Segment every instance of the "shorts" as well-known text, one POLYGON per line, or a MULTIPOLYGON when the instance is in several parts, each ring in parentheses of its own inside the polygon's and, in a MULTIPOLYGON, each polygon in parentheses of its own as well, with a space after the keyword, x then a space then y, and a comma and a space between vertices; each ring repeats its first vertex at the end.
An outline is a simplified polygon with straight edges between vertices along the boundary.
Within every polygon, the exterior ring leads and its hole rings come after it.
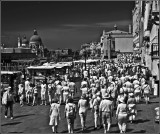
POLYGON ((70 124, 74 124, 74 118, 75 120, 74 116, 70 117, 67 117, 67 123, 70 124))
POLYGON ((23 93, 21 96, 20 94, 20 101, 23 101, 24 97, 23 93))
POLYGON ((94 117, 97 118, 99 117, 99 113, 96 109, 94 112, 94 117))
POLYGON ((143 93, 145 97, 146 96, 149 97, 150 93, 149 92, 145 92, 143 93))
POLYGON ((102 123, 105 124, 107 124, 105 123, 111 124, 111 113, 109 112, 102 112, 102 123))
POLYGON ((83 112, 79 112, 79 115, 81 119, 86 117, 87 115, 87 111, 83 112))
POLYGON ((45 99, 45 94, 41 94, 41 100, 45 100, 46 98, 45 99))
POLYGON ((49 125, 53 126, 57 126, 59 123, 59 117, 57 116, 53 116, 49 118, 51 119, 50 120, 49 125))
POLYGON ((141 92, 134 92, 135 97, 136 96, 141 95, 141 92))
POLYGON ((38 93, 34 93, 34 96, 37 97, 38 97, 38 93))
POLYGON ((127 114, 119 114, 118 117, 118 123, 120 124, 127 123, 127 118, 128 118, 127 114))

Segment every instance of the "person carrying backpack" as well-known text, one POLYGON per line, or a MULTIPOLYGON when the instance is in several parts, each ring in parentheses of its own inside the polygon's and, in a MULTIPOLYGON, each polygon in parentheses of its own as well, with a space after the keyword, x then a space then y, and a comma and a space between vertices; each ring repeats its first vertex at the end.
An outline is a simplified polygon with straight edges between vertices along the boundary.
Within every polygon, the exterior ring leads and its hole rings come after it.
POLYGON ((94 129, 97 129, 98 119, 99 117, 100 121, 100 128, 101 126, 101 117, 99 115, 99 107, 101 100, 101 98, 95 94, 96 95, 93 95, 92 99, 93 97, 93 105, 92 109, 94 113, 94 121, 95 125, 94 129))
POLYGON ((73 100, 74 99, 70 98, 69 97, 68 102, 65 107, 65 116, 67 120, 68 128, 68 133, 73 133, 74 129, 74 121, 76 117, 76 106, 73 102, 73 100))
POLYGON ((82 130, 83 132, 86 127, 86 119, 88 107, 88 101, 86 97, 86 94, 82 94, 81 98, 78 102, 79 112, 80 119, 81 121, 82 130))

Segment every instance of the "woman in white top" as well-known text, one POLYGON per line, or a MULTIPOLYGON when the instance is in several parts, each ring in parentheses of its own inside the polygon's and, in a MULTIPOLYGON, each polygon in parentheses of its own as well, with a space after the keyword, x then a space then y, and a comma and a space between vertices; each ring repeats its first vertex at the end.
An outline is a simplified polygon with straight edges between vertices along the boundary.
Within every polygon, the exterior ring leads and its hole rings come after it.
POLYGON ((141 86, 137 84, 134 86, 134 92, 135 98, 137 103, 139 103, 141 98, 141 86))
POLYGON ((118 101, 122 102, 119 104, 118 105, 116 113, 116 117, 118 120, 118 124, 120 132, 121 133, 125 133, 126 131, 127 123, 128 109, 127 105, 124 98, 122 98, 118 101))
POLYGON ((52 127, 52 129, 53 133, 57 133, 57 129, 59 122, 60 118, 61 120, 60 115, 60 104, 58 104, 58 100, 57 99, 53 99, 55 100, 52 100, 52 102, 49 115, 50 116, 50 120, 49 125, 53 126, 52 127))
POLYGON ((70 90, 68 85, 67 87, 67 83, 65 83, 62 89, 63 93, 63 100, 65 104, 69 96, 69 90, 70 90))
POLYGON ((24 104, 24 101, 23 103, 24 97, 24 88, 23 84, 19 84, 19 88, 18 92, 21 108, 24 104))
POLYGON ((86 119, 88 107, 88 102, 86 98, 86 94, 82 94, 81 98, 78 103, 79 112, 80 120, 81 120, 82 132, 84 130, 86 126, 85 127, 86 123, 86 119))
POLYGON ((68 102, 65 107, 65 116, 67 119, 68 129, 68 133, 73 133, 74 129, 74 121, 76 118, 76 106, 73 102, 73 100, 74 99, 70 98, 69 97, 68 102))
POLYGON ((35 106, 33 105, 38 104, 38 88, 37 83, 33 89, 33 102, 32 106, 35 106))
POLYGON ((42 101, 41 105, 47 105, 46 100, 46 86, 45 82, 42 81, 41 88, 41 101, 42 101))
POLYGON ((82 90, 82 94, 88 94, 89 89, 88 89, 86 84, 84 84, 81 89, 80 87, 81 92, 82 90))
POLYGON ((151 91, 150 84, 149 86, 148 82, 144 82, 146 83, 142 86, 142 92, 143 90, 144 98, 147 105, 149 102, 149 98, 151 91))

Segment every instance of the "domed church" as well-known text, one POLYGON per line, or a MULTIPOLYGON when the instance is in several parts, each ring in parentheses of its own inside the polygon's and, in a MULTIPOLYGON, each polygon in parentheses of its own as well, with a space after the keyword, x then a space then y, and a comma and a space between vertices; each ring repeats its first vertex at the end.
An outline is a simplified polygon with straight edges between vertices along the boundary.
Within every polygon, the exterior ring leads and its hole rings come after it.
POLYGON ((32 52, 34 52, 40 57, 44 57, 44 46, 42 42, 41 38, 38 34, 37 30, 35 29, 34 28, 34 32, 33 36, 31 36, 29 43, 29 47, 31 48, 32 52))

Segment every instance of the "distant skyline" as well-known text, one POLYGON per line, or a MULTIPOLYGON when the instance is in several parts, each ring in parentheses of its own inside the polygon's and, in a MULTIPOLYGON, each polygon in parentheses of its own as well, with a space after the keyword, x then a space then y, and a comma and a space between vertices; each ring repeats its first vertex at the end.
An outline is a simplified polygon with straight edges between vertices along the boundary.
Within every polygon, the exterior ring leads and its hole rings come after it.
POLYGON ((2 43, 4 43, 8 46, 13 47, 17 46, 17 38, 19 34, 22 38, 25 34, 28 40, 29 40, 33 33, 34 28, 36 28, 40 37, 41 37, 43 44, 49 49, 65 48, 80 49, 80 46, 85 43, 95 42, 99 41, 103 30, 108 31, 113 30, 115 23, 119 30, 126 31, 128 32, 129 28, 129 24, 132 24, 132 11, 134 7, 134 1, 40 1, 36 2, 30 1, 1 1, 1 23, 2 21, 1 27, 2 31, 1 32, 1 39, 2 43))

